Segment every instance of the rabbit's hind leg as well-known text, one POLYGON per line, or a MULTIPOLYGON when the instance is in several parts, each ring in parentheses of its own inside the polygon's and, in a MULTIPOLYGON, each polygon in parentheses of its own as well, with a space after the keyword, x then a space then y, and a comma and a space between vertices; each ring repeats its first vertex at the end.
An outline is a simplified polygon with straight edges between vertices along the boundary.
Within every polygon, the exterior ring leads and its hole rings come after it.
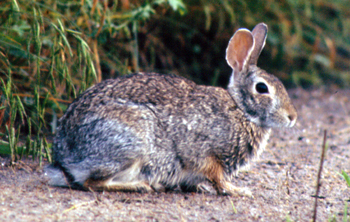
POLYGON ((98 190, 117 191, 125 191, 144 192, 148 192, 153 191, 152 187, 150 186, 148 181, 142 176, 141 171, 142 165, 141 161, 135 161, 134 163, 128 166, 123 170, 116 173, 112 175, 107 178, 101 179, 94 179, 97 177, 91 177, 84 182, 83 187, 86 189, 98 190))
POLYGON ((153 191, 152 187, 149 185, 147 181, 133 181, 127 182, 113 181, 113 178, 103 181, 97 181, 89 179, 83 185, 85 189, 89 190, 91 189, 97 191, 104 191, 102 190, 111 191, 119 191, 138 192, 143 193, 145 192, 149 192, 153 191))

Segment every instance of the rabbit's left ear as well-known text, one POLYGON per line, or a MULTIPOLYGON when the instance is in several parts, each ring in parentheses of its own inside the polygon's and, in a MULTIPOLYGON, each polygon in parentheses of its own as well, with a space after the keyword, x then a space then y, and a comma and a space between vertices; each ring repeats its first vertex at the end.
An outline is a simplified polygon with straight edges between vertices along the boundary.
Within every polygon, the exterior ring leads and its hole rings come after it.
POLYGON ((249 64, 252 64, 257 65, 257 62, 260 54, 265 45, 267 34, 268 29, 266 24, 262 23, 257 24, 252 31, 252 35, 253 35, 255 43, 254 48, 251 54, 250 61, 249 59, 249 64))
POLYGON ((226 50, 226 58, 227 62, 231 67, 234 71, 234 73, 244 73, 248 68, 251 54, 254 48, 254 39, 252 33, 248 30, 243 28, 238 30, 237 30, 229 42, 228 46, 226 50))

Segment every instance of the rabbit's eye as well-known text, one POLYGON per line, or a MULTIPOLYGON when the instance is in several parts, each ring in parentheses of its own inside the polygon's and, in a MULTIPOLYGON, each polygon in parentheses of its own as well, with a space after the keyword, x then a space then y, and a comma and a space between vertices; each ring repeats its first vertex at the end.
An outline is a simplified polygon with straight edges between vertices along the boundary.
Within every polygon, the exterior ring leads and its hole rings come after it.
POLYGON ((264 83, 260 82, 256 84, 256 91, 261 94, 268 93, 268 88, 266 84, 264 83))

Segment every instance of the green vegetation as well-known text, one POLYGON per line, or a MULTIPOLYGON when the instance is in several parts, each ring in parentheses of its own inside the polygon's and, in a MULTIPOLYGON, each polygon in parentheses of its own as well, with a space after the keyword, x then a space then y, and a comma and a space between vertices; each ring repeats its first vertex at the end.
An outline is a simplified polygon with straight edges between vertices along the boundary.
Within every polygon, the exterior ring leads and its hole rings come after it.
MULTIPOLYGON (((343 214, 343 222, 350 222, 350 216, 348 216, 349 212, 348 214, 348 202, 345 202, 343 214)), ((350 189, 350 177, 346 172, 342 170, 342 173, 340 174, 344 179, 349 187, 350 189)), ((348 201, 350 202, 350 198, 348 201)))
POLYGON ((341 175, 339 172, 339 175, 343 177, 350 189, 350 177, 343 169, 341 175))
MULTIPOLYGON (((346 201, 344 205, 344 211, 343 209, 342 216, 343 214, 342 222, 350 222, 350 216, 348 216, 348 204, 346 201)), ((335 215, 331 215, 333 216, 329 218, 328 221, 331 222, 337 222, 336 216, 335 215)))
POLYGON ((298 86, 307 87, 327 84, 341 87, 350 86, 350 13, 348 1, 338 0, 331 2, 324 0, 313 1, 271 0, 263 1, 241 0, 221 0, 217 1, 203 0, 146 0, 142 1, 130 0, 78 0, 5 0, 0 3, 0 137, 0 153, 10 153, 13 162, 25 155, 30 155, 34 158, 46 158, 50 161, 48 137, 55 131, 57 121, 72 100, 80 93, 93 84, 107 78, 111 78, 137 71, 155 71, 182 75, 202 84, 225 86, 231 72, 224 59, 225 48, 229 39, 237 28, 242 27, 253 28, 258 22, 266 22, 270 28, 266 46, 259 62, 260 66, 276 74, 289 86, 298 86))
POLYGON ((350 221, 350 217, 348 215, 348 204, 346 201, 345 203, 343 215, 343 222, 349 222, 350 221))
POLYGON ((0 153, 4 154, 9 153, 13 161, 30 154, 41 161, 43 156, 51 161, 49 147, 46 137, 50 129, 54 132, 57 120, 57 116, 61 115, 71 101, 89 86, 102 80, 101 63, 111 64, 119 73, 124 74, 139 69, 137 62, 129 69, 129 59, 125 59, 110 48, 110 41, 120 38, 125 42, 130 42, 121 47, 126 50, 125 57, 129 52, 132 56, 131 61, 137 61, 138 53, 137 36, 140 25, 156 13, 156 8, 168 10, 169 7, 182 13, 186 12, 181 0, 164 1, 160 0, 146 3, 141 5, 132 5, 126 0, 120 7, 116 2, 109 5, 107 1, 49 1, 29 1, 13 0, 0 3, 1 16, 0 49, 1 100, 0 121, 3 130, 2 134, 6 141, 1 141, 0 153), (25 142, 18 146, 20 136, 25 142), (26 139, 21 137, 27 135, 26 139))

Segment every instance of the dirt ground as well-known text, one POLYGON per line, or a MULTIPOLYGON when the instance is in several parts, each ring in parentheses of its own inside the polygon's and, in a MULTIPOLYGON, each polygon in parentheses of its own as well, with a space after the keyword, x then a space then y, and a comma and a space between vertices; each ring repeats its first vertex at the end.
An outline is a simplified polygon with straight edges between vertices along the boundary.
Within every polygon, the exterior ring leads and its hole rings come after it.
POLYGON ((338 221, 342 221, 344 214, 344 205, 348 202, 348 215, 350 211, 350 190, 345 181, 337 172, 345 171, 350 175, 350 90, 318 90, 308 91, 300 89, 290 90, 290 95, 298 111, 298 121, 295 128, 290 130, 274 130, 266 150, 258 161, 254 162, 248 171, 240 172, 233 182, 236 186, 249 188, 253 192, 254 198, 237 196, 233 197, 212 195, 213 194, 182 193, 178 191, 163 193, 148 193, 144 194, 115 192, 88 192, 52 187, 44 183, 42 179, 42 169, 37 164, 30 161, 24 161, 10 168, 8 157, 0 157, 0 221, 132 221, 307 221, 311 221, 313 210, 316 181, 320 160, 323 135, 323 130, 328 129, 327 139, 329 147, 327 152, 322 175, 318 213, 318 221, 327 221, 333 217, 338 221))

